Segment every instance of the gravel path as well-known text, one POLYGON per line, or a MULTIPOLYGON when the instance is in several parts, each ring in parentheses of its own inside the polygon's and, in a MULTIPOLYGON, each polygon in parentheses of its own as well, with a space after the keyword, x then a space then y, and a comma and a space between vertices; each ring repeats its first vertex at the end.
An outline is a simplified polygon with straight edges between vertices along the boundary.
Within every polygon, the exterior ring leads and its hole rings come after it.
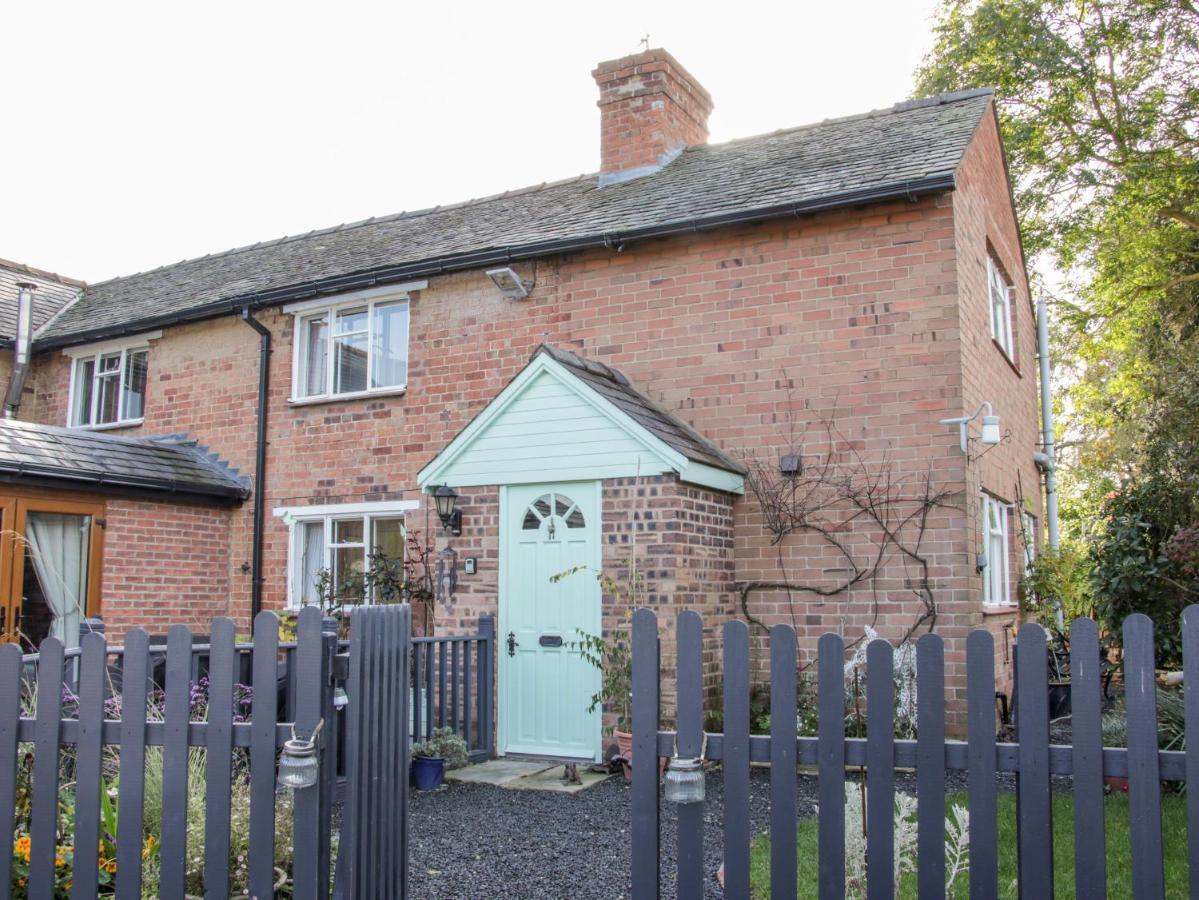
MULTIPOLYGON (((411 794, 410 881, 413 896, 424 898, 560 898, 564 900, 608 900, 629 896, 629 786, 619 777, 574 795, 505 789, 482 785, 452 784, 433 794, 411 794)), ((723 781, 718 769, 708 774, 705 813, 705 898, 719 898, 723 895, 714 878, 720 863, 723 781)), ((662 808, 661 849, 662 866, 661 897, 675 898, 676 821, 672 805, 664 802, 662 808)), ((769 770, 754 767, 751 780, 751 822, 755 833, 767 829, 769 810, 769 770)), ((797 795, 799 816, 815 814, 816 778, 800 774, 797 795)), ((965 790, 965 773, 950 773, 947 791, 965 790)), ((897 788, 914 792, 914 776, 897 775, 897 788)))

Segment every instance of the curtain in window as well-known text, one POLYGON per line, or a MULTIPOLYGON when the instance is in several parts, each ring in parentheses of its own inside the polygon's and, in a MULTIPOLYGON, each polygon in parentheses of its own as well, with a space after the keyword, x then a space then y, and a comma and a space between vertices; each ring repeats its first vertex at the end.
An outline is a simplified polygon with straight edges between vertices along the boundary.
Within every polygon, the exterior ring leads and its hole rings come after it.
POLYGON ((86 602, 87 568, 90 533, 90 516, 36 512, 27 515, 25 537, 40 586, 54 617, 51 633, 70 648, 79 644, 79 628, 86 602))
POLYGON ((319 604, 321 600, 318 584, 320 573, 325 567, 324 528, 323 521, 303 524, 302 541, 302 557, 300 569, 300 583, 297 595, 301 605, 319 604))

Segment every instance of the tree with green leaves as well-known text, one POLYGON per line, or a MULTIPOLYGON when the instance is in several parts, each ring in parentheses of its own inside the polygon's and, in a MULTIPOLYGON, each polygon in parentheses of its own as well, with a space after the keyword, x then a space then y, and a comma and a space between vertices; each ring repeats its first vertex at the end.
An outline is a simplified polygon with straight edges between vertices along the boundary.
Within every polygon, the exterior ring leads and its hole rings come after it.
MULTIPOLYGON (((923 95, 983 85, 994 86, 1026 251, 1033 268, 1034 286, 1051 301, 1055 363, 1063 384, 1058 397, 1065 534, 1088 543, 1099 570, 1113 552, 1113 493, 1153 503, 1151 510, 1120 503, 1120 513, 1151 525, 1156 537, 1141 551, 1157 590, 1174 591, 1170 610, 1199 597, 1192 592, 1199 584, 1179 577, 1159 550, 1174 530, 1199 517, 1199 229, 1199 12, 1190 0, 944 0, 936 25, 934 46, 917 73, 917 91, 923 95)), ((1110 578, 1095 581, 1100 605, 1110 578)))

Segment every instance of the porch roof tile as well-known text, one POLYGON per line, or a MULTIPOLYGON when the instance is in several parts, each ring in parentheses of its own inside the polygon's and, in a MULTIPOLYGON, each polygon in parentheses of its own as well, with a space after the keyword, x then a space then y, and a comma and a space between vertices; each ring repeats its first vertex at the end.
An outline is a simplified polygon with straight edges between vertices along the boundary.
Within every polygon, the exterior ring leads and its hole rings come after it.
POLYGON ((21 483, 45 483, 82 490, 113 489, 159 492, 168 495, 209 498, 237 503, 249 496, 249 480, 182 434, 148 438, 133 438, 0 418, 0 480, 19 479, 21 483))

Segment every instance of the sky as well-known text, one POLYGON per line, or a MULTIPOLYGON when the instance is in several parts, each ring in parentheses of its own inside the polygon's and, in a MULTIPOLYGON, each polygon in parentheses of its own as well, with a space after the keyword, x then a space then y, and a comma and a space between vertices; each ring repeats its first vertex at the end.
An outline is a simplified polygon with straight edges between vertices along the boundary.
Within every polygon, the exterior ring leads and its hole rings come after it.
POLYGON ((639 3, 503 2, 484 3, 212 2, 202 3, 19 3, 0 9, 0 110, 0 257, 94 282, 248 244, 376 216, 450 203, 597 170, 599 156, 597 90, 590 74, 596 63, 638 51, 644 38, 670 52, 712 93, 711 140, 717 142, 891 105, 911 94, 913 71, 930 46, 935 0, 639 3))

